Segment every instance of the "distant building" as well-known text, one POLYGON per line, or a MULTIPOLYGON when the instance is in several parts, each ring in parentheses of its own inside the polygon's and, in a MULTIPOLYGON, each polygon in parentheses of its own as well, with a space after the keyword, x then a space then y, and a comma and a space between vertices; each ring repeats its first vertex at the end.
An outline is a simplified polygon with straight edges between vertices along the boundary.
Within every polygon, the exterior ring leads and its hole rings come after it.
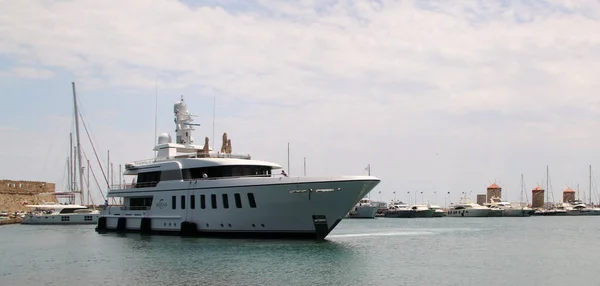
POLYGON ((563 203, 573 203, 574 200, 575 202, 575 190, 573 190, 570 187, 563 191, 563 203))
POLYGON ((502 198, 502 188, 498 185, 495 183, 494 183, 487 188, 487 200, 488 200, 494 197, 500 199, 502 198))
POLYGON ((487 201, 487 195, 485 194, 477 194, 477 204, 482 205, 484 205, 487 201))
POLYGON ((544 208, 544 195, 545 191, 541 186, 537 186, 536 188, 532 190, 532 208, 544 208))

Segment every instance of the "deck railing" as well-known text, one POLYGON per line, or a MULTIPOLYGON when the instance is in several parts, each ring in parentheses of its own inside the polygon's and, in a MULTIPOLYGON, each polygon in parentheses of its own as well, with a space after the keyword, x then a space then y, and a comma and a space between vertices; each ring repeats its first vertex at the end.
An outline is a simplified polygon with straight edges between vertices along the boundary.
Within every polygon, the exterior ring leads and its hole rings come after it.
POLYGON ((156 162, 167 161, 178 158, 223 158, 242 159, 251 160, 251 154, 229 154, 217 152, 218 153, 197 153, 186 155, 181 155, 166 159, 162 159, 158 160, 155 158, 136 161, 126 164, 126 168, 131 168, 131 167, 148 165, 156 162))
POLYGON ((111 189, 125 189, 138 188, 155 187, 158 183, 158 181, 153 181, 151 182, 141 182, 130 184, 121 184, 111 185, 111 189))

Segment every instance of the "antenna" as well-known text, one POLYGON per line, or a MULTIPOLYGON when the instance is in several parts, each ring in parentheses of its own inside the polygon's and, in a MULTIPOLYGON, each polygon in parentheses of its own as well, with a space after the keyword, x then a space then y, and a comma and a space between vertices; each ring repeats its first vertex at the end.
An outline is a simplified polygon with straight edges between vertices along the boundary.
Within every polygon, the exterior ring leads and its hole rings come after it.
POLYGON ((216 105, 216 96, 213 90, 213 115, 212 138, 212 149, 214 150, 215 147, 214 146, 216 140, 215 139, 215 123, 216 105))
POLYGON ((304 176, 306 176, 306 157, 304 157, 304 176))
MULTIPOLYGON (((155 81, 155 109, 154 128, 154 144, 156 145, 158 144, 157 131, 157 119, 158 101, 158 91, 157 78, 155 81)), ((156 158, 157 151, 154 151, 154 155, 156 158)))

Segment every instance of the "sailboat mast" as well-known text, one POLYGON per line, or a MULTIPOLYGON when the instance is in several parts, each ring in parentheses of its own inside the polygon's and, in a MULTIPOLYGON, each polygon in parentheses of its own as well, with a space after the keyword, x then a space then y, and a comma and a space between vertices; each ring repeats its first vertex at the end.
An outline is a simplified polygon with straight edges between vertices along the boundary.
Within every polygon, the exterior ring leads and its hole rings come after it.
POLYGON ((86 183, 87 197, 88 203, 93 200, 91 198, 90 185, 90 171, 91 167, 90 164, 90 160, 87 160, 87 174, 86 183))
POLYGON ((525 202, 523 200, 524 187, 523 189, 523 174, 521 174, 521 190, 520 199, 520 203, 521 203, 525 202))
POLYGON ((71 189, 71 166, 70 157, 67 157, 67 169, 68 183, 68 187, 67 189, 70 193, 71 189))
POLYGON ((79 187, 80 197, 82 205, 85 205, 85 198, 83 194, 83 172, 81 158, 82 157, 81 153, 81 149, 79 129, 79 115, 76 94, 75 84, 76 83, 72 82, 73 96, 74 106, 75 120, 76 138, 77 158, 79 178, 79 187))
POLYGON ((592 202, 592 180, 591 171, 592 173, 591 165, 589 165, 589 195, 590 207, 593 207, 592 202))
POLYGON ((107 166, 106 164, 107 174, 106 180, 107 186, 107 192, 110 191, 111 187, 110 182, 111 174, 112 172, 110 166, 110 150, 107 150, 107 166))
POLYGON ((69 191, 72 192, 74 191, 74 182, 75 180, 74 176, 75 172, 75 167, 73 163, 74 161, 74 157, 73 140, 72 133, 69 133, 70 142, 69 149, 69 191))
POLYGON ((549 185, 549 169, 547 164, 547 174, 546 191, 546 205, 548 205, 549 201, 549 192, 550 194, 549 185))

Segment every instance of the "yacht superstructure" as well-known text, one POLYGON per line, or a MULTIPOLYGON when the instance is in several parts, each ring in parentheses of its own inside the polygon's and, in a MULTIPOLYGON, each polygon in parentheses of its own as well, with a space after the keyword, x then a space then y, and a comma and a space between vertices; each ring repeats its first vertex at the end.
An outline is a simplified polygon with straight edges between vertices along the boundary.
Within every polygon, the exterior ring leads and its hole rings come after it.
POLYGON ((158 152, 156 158, 127 164, 123 175, 135 177, 133 184, 111 189, 107 197, 121 197, 124 205, 110 207, 103 211, 97 226, 97 231, 138 231, 148 233, 165 232, 186 235, 250 236, 268 236, 324 239, 355 205, 381 181, 377 177, 368 176, 310 177, 291 177, 286 174, 278 175, 273 170, 282 169, 277 163, 255 160, 249 155, 236 155, 231 153, 231 141, 224 133, 221 153, 211 150, 207 136, 203 146, 195 145, 192 137, 193 117, 182 98, 174 107, 176 130, 176 142, 172 142, 170 135, 162 133, 154 150, 158 152))

